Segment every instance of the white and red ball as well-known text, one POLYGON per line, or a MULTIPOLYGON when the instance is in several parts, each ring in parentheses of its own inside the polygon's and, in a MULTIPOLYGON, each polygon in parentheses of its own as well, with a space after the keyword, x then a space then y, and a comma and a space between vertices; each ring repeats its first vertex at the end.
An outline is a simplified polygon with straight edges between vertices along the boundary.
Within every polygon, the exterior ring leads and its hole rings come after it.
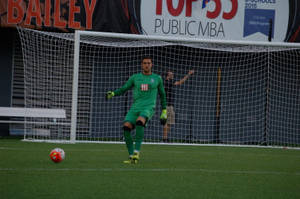
POLYGON ((64 160, 65 158, 65 153, 63 149, 59 148, 57 148, 53 149, 50 153, 50 157, 53 162, 58 163, 64 160))

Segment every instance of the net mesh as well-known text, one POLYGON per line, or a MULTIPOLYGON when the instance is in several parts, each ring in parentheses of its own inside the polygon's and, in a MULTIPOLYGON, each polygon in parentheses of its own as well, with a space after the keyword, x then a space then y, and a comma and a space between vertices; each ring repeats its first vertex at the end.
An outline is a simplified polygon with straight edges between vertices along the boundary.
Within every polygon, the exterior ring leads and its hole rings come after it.
MULTIPOLYGON (((109 101, 105 100, 106 91, 118 89, 126 82, 131 75, 141 72, 141 58, 146 55, 153 57, 153 72, 160 75, 165 81, 167 72, 172 71, 174 75, 172 82, 172 88, 173 100, 168 104, 173 106, 175 113, 175 120, 168 133, 168 141, 174 143, 261 145, 300 146, 300 107, 299 103, 300 69, 300 49, 295 47, 279 47, 271 46, 199 42, 181 42, 161 40, 133 39, 105 37, 98 35, 87 35, 83 33, 80 37, 80 44, 77 115, 76 132, 76 141, 123 141, 123 133, 122 126, 124 118, 132 103, 132 92, 128 91, 125 95, 115 97, 109 101), (195 72, 180 85, 174 85, 187 75, 191 70, 195 72)), ((70 134, 72 94, 72 84, 74 60, 74 34, 65 34, 41 32, 33 30, 19 28, 24 57, 25 79, 26 107, 51 108, 62 108, 66 110, 68 117, 54 122, 50 119, 29 118, 32 124, 26 126, 28 139, 40 139, 49 140, 70 139, 70 134)), ((163 137, 163 127, 159 122, 161 107, 158 98, 155 116, 148 122, 145 131, 144 142, 161 142, 163 137)))

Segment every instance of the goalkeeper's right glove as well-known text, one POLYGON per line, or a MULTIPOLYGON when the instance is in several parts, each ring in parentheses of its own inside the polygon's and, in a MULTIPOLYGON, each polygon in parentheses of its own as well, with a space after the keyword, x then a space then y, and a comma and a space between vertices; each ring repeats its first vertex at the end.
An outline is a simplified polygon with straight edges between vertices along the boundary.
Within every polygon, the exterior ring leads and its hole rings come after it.
POLYGON ((163 109, 160 117, 160 121, 162 125, 165 125, 167 121, 167 110, 165 109, 163 109))
POLYGON ((108 91, 106 94, 106 99, 110 99, 116 94, 112 91, 108 91))

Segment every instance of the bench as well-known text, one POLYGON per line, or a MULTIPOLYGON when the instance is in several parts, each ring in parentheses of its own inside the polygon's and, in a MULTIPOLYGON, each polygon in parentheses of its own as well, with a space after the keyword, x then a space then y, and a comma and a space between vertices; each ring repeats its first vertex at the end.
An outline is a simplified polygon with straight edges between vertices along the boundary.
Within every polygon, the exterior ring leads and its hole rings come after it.
MULTIPOLYGON (((56 121, 56 119, 60 119, 66 118, 66 111, 63 109, 56 109, 36 108, 29 108, 9 107, 0 107, 0 117, 15 117, 34 118, 52 118, 55 123, 56 121)), ((1 120, 0 120, 0 123, 26 123, 23 121, 1 120)))
MULTIPOLYGON (((8 107, 0 107, 0 117, 9 118, 11 119, 9 120, 5 120, 0 118, 0 123, 19 124, 25 125, 26 124, 48 125, 63 125, 70 126, 70 122, 57 122, 57 119, 65 119, 66 117, 66 111, 63 109, 57 109, 35 108, 28 108, 8 107), (51 121, 47 120, 45 121, 41 120, 42 118, 49 119, 54 119, 51 121), (37 118, 35 119, 29 120, 25 120, 25 118, 37 118)), ((35 129, 31 129, 35 131, 36 135, 45 136, 50 136, 50 131, 51 130, 37 127, 35 129)), ((18 135, 18 134, 22 135, 23 133, 20 134, 17 129, 15 133, 14 134, 18 135)), ((61 127, 59 127, 59 133, 61 133, 61 127)))

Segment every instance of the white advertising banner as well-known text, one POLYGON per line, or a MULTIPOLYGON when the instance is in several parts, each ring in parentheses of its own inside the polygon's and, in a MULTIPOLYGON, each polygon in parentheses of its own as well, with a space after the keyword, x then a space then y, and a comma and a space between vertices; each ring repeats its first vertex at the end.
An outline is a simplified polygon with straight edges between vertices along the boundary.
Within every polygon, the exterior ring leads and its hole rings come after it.
POLYGON ((143 34, 183 37, 210 39, 233 40, 242 40, 267 41, 269 37, 274 41, 284 41, 288 30, 289 16, 289 1, 285 0, 141 0, 141 5, 140 9, 141 17, 140 21, 142 26, 143 34))

